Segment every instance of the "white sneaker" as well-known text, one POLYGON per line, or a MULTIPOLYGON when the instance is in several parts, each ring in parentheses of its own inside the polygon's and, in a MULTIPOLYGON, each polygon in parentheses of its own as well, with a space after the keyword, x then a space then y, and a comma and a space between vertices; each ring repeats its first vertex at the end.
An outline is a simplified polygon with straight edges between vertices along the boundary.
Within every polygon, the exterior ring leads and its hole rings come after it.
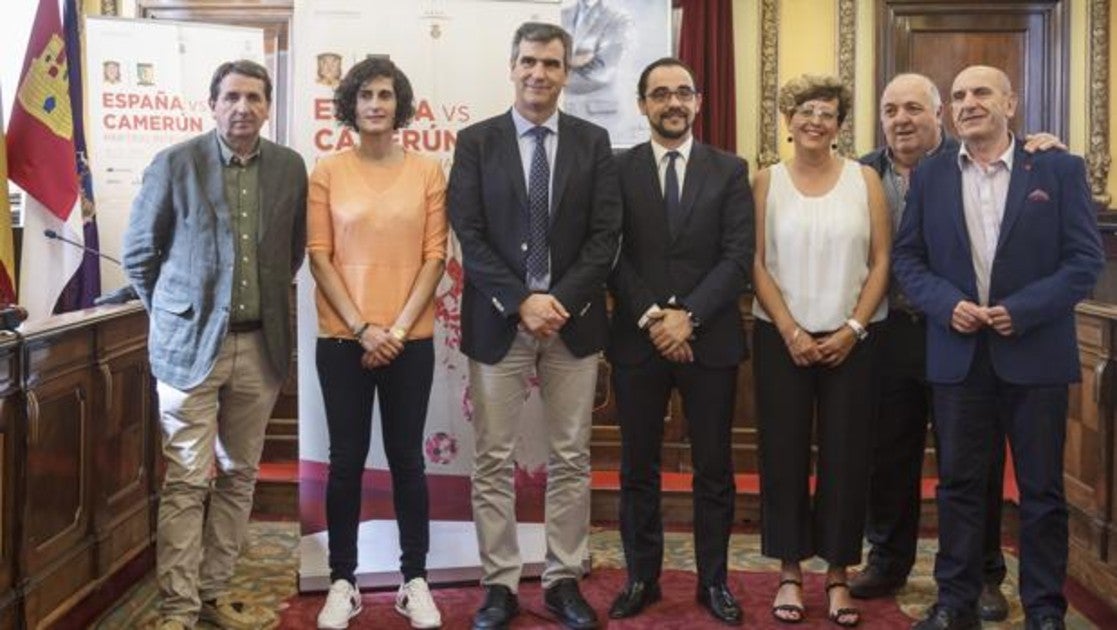
POLYGON ((346 579, 338 579, 332 583, 325 602, 317 617, 317 625, 318 629, 337 630, 342 630, 348 627, 349 620, 358 615, 362 611, 361 596, 359 590, 346 579))
POLYGON ((441 616, 432 597, 428 584, 422 577, 417 577, 406 583, 401 585, 396 596, 395 605, 395 610, 410 620, 410 624, 413 628, 422 629, 437 628, 441 626, 441 616))

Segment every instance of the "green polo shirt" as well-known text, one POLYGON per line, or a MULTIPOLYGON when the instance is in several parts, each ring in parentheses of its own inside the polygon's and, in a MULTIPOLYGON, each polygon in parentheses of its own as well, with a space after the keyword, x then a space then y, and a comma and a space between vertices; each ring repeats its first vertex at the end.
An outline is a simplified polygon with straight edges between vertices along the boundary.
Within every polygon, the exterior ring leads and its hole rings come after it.
POLYGON ((230 214, 230 227, 233 232, 235 253, 230 318, 231 324, 261 320, 258 257, 258 238, 260 229, 259 158, 259 143, 252 153, 243 159, 237 156, 220 135, 216 133, 221 157, 225 196, 230 214))

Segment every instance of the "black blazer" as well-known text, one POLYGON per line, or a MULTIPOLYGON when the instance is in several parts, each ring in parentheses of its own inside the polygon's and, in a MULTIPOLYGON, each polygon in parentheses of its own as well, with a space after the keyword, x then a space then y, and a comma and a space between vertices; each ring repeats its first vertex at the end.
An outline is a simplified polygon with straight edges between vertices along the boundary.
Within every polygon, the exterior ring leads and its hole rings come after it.
MULTIPOLYGON (((448 215, 461 247, 465 281, 462 300, 462 351, 472 359, 491 365, 504 358, 515 336, 519 320, 518 307, 531 293, 525 282, 529 226, 527 194, 515 125, 510 111, 467 127, 459 133, 448 185, 448 215)), ((552 208, 549 241, 551 261, 551 293, 572 316, 559 334, 575 356, 585 356, 604 349, 608 327, 605 306, 605 283, 618 247, 621 214, 616 176, 607 131, 591 123, 560 112, 552 189, 552 208)))
POLYGON ((609 282, 615 299, 608 358, 616 364, 636 364, 657 353, 646 332, 638 328, 638 320, 652 304, 665 305, 672 296, 692 312, 700 322, 691 345, 697 363, 712 367, 734 365, 749 356, 738 304, 750 278, 754 251, 754 205, 748 178, 748 164, 739 157, 695 141, 686 167, 681 202, 685 217, 676 234, 670 233, 665 204, 650 143, 641 144, 617 157, 623 207, 622 252, 609 282))

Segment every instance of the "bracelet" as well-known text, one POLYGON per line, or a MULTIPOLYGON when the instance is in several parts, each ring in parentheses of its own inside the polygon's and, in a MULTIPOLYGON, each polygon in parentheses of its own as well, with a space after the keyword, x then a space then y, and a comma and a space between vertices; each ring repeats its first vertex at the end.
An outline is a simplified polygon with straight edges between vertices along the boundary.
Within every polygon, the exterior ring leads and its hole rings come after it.
POLYGON ((392 337, 401 342, 405 341, 407 337, 407 332, 404 328, 400 327, 392 327, 389 332, 392 337))
POLYGON ((868 336, 868 330, 854 318, 850 318, 844 323, 853 331, 856 341, 864 341, 868 336))
POLYGON ((799 327, 796 327, 793 333, 789 342, 788 343, 789 345, 794 344, 797 339, 802 331, 799 327))
POLYGON ((355 339, 360 340, 363 334, 368 328, 370 324, 367 322, 362 322, 360 326, 356 327, 352 331, 353 335, 355 339))

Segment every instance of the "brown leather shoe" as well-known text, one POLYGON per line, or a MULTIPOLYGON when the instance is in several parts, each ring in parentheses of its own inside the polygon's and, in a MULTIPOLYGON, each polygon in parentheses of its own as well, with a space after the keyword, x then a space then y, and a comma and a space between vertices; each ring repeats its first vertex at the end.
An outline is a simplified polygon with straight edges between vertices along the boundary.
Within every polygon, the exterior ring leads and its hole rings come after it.
POLYGON ((906 576, 895 576, 887 573, 877 565, 869 564, 859 573, 850 580, 849 585, 851 597, 859 599, 875 599, 893 595, 906 584, 906 576))
POLYGON ((224 630, 267 630, 278 625, 278 617, 274 612, 258 604, 253 603, 228 597, 223 597, 215 600, 203 601, 199 615, 199 619, 224 630))

